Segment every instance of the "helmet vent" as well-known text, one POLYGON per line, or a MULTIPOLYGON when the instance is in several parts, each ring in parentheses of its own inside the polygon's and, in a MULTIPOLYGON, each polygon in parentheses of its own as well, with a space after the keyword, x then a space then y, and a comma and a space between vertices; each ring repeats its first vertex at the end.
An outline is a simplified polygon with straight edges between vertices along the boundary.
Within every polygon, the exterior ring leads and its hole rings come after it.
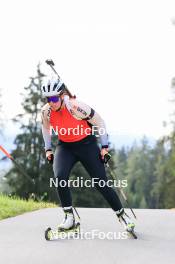
POLYGON ((58 92, 64 89, 62 88, 64 87, 62 83, 61 87, 58 88, 57 91, 58 92))
POLYGON ((53 87, 53 91, 55 91, 58 85, 56 82, 53 87))

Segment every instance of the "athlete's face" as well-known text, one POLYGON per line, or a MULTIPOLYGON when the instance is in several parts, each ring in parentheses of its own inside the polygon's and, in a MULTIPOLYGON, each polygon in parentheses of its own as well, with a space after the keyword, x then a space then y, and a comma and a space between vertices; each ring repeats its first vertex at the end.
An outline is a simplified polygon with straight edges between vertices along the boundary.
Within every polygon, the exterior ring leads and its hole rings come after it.
POLYGON ((48 104, 50 105, 51 109, 51 110, 56 111, 61 107, 61 98, 58 96, 54 96, 50 97, 47 97, 48 104))

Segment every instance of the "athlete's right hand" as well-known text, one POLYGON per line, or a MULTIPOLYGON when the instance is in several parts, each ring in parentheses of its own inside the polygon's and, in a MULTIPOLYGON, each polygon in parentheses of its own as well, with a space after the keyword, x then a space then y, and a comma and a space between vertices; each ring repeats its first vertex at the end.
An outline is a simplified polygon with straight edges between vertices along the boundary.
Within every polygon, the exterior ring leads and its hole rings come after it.
POLYGON ((49 150, 46 150, 46 158, 49 164, 53 164, 54 157, 53 153, 51 149, 47 149, 49 150))

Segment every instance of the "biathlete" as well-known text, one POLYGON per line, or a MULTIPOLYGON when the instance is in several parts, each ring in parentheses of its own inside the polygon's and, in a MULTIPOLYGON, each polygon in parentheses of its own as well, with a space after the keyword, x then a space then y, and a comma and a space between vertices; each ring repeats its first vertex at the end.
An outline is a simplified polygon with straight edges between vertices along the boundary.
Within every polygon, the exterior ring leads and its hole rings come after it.
POLYGON ((103 188, 97 183, 101 180, 107 181, 104 163, 104 155, 108 153, 108 138, 104 121, 96 111, 86 104, 77 100, 69 91, 64 83, 59 79, 57 80, 50 80, 44 85, 42 85, 42 94, 47 98, 47 102, 42 109, 42 130, 45 146, 46 157, 49 162, 53 164, 53 169, 54 175, 58 180, 58 185, 57 189, 61 204, 65 214, 65 218, 58 228, 62 230, 68 230, 74 227, 75 223, 75 219, 73 211, 71 194, 68 185, 62 187, 59 183, 63 180, 68 183, 70 172, 76 162, 80 161, 87 171, 92 179, 96 177, 95 186, 114 211, 120 222, 124 227, 126 231, 130 231, 134 230, 135 225, 125 212, 120 200, 114 189, 106 184, 103 188), (58 144, 54 154, 51 145, 51 138, 50 127, 51 127, 58 132, 58 144), (96 136, 92 134, 92 126, 96 126, 99 132, 103 130, 103 133, 99 133, 101 148, 98 146, 96 136), (75 128, 81 128, 81 133, 73 133, 75 128))

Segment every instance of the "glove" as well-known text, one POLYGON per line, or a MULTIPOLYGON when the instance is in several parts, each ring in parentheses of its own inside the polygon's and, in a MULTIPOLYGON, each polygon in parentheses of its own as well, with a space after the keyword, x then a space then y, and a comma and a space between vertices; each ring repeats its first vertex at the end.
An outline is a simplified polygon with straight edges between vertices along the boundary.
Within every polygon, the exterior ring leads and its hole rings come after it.
POLYGON ((105 164, 107 164, 109 160, 111 157, 111 156, 108 152, 108 148, 104 147, 102 147, 101 151, 100 155, 101 153, 101 157, 100 157, 102 162, 105 164))
POLYGON ((47 149, 49 150, 46 150, 46 158, 49 164, 53 164, 54 157, 53 153, 51 149, 47 149))
POLYGON ((108 155, 108 147, 106 146, 102 146, 101 153, 100 151, 101 157, 101 159, 104 163, 104 157, 107 153, 108 155))

